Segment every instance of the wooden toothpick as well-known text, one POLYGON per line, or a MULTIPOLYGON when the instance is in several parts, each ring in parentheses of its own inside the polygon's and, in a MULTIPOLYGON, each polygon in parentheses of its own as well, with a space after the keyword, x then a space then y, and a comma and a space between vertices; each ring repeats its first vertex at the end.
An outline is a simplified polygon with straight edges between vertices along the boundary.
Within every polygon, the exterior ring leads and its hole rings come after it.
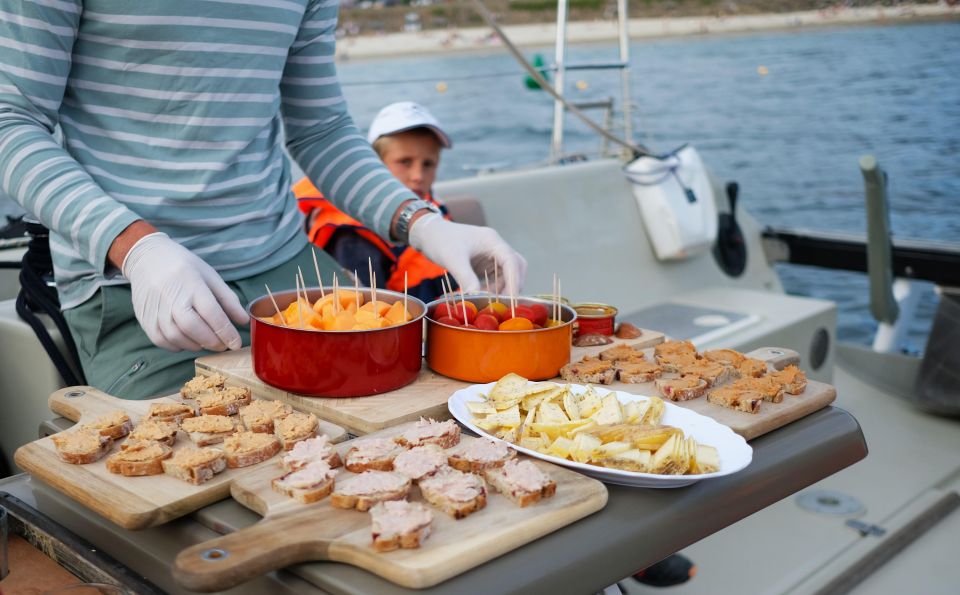
POLYGON ((295 284, 296 298, 295 302, 297 307, 297 311, 299 323, 299 328, 303 330, 304 326, 302 315, 301 305, 299 301, 300 298, 299 293, 299 277, 295 275, 295 284))
POLYGON ((355 268, 354 272, 355 286, 355 298, 357 310, 358 312, 360 308, 360 296, 359 279, 357 270, 355 268))
POLYGON ((408 272, 406 269, 404 272, 404 301, 403 305, 404 311, 404 317, 406 318, 408 311, 407 307, 408 303, 407 301, 408 287, 408 272))
POLYGON ((318 281, 319 289, 320 287, 321 298, 325 298, 325 294, 323 286, 322 278, 320 274, 316 252, 315 247, 312 247, 312 254, 315 271, 318 281))
POLYGON ((279 316, 281 324, 285 327, 287 326, 283 315, 269 287, 266 283, 265 287, 269 297, 275 308, 277 313, 279 316))

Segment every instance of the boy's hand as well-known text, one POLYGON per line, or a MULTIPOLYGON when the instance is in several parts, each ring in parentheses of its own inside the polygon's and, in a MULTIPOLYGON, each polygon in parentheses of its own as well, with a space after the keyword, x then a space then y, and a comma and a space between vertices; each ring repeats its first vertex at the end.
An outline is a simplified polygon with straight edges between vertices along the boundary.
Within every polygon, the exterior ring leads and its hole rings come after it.
POLYGON ((418 218, 412 222, 409 234, 409 244, 438 265, 448 270, 455 278, 463 291, 474 291, 482 289, 480 279, 484 271, 492 273, 495 265, 503 272, 499 275, 500 286, 492 289, 499 294, 518 295, 522 289, 525 279, 527 263, 524 258, 507 244, 496 231, 490 228, 456 223, 447 220, 437 214, 430 214, 418 218))
POLYGON ((231 320, 238 324, 247 324, 249 318, 236 295, 232 292, 216 271, 200 258, 160 231, 140 238, 128 251, 122 263, 122 272, 131 284, 132 300, 137 320, 152 342, 159 347, 172 351, 186 350, 190 351, 236 349, 241 348, 241 339, 231 320))

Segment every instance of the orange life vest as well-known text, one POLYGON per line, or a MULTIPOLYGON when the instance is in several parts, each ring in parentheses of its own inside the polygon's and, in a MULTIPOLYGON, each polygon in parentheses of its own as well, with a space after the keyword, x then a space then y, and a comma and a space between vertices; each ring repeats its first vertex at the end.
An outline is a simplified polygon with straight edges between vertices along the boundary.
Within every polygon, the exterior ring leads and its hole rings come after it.
MULTIPOLYGON (((414 289, 422 283, 433 281, 443 276, 444 270, 417 251, 408 246, 399 246, 395 248, 361 223, 340 210, 325 198, 308 178, 303 178, 292 187, 300 209, 307 217, 307 232, 310 242, 324 249, 337 231, 346 229, 367 241, 380 250, 393 265, 386 284, 387 289, 400 292, 404 291, 404 275, 406 271, 408 287, 414 289)), ((443 205, 428 195, 424 198, 442 210, 444 217, 449 218, 443 205)))

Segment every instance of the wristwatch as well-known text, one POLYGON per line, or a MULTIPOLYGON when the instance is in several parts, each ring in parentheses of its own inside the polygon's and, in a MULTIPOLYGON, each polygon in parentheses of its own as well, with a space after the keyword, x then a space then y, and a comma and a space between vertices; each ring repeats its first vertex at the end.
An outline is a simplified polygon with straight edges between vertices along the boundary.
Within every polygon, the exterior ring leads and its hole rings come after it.
POLYGON ((393 239, 400 244, 408 244, 409 236, 410 224, 414 214, 422 210, 427 210, 434 213, 440 213, 440 210, 433 204, 425 200, 420 199, 416 199, 406 203, 402 208, 395 227, 393 235, 393 239))

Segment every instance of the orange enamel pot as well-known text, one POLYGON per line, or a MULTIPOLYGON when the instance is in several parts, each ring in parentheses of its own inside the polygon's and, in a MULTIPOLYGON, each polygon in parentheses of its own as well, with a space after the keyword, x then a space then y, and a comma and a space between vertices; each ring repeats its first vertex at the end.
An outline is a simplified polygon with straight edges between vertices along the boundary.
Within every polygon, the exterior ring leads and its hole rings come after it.
MULTIPOLYGON (((426 357, 428 366, 436 372, 445 376, 474 383, 485 383, 495 381, 512 372, 531 380, 544 380, 556 377, 561 367, 570 362, 573 323, 576 319, 576 311, 565 305, 561 306, 561 324, 553 327, 519 331, 492 331, 453 326, 437 322, 432 315, 446 300, 438 300, 428 304, 426 357)), ((549 301, 519 297, 518 304, 542 304, 550 311, 552 306, 549 301)), ((481 309, 489 302, 486 296, 465 299, 481 309)))

